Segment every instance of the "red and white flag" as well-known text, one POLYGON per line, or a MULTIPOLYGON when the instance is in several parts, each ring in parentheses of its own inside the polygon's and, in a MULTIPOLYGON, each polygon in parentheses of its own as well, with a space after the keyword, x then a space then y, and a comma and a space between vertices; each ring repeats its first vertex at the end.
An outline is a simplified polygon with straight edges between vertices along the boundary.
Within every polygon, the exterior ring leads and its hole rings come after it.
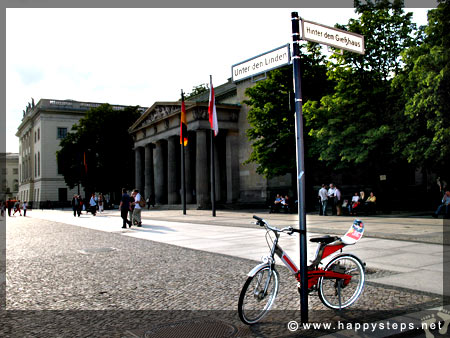
POLYGON ((212 82, 212 76, 210 76, 210 88, 209 105, 208 110, 209 116, 209 120, 211 127, 212 130, 214 130, 214 135, 217 136, 219 130, 218 126, 216 109, 215 100, 214 90, 212 82))

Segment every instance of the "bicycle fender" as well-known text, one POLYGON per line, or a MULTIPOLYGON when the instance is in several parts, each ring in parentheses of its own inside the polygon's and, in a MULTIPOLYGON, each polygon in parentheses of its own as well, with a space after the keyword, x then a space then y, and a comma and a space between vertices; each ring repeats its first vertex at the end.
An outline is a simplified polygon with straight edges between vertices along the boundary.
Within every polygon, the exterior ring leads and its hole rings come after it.
POLYGON ((263 262, 253 268, 247 275, 247 276, 251 277, 255 276, 255 275, 260 269, 265 267, 269 267, 271 265, 267 262, 268 263, 263 262))

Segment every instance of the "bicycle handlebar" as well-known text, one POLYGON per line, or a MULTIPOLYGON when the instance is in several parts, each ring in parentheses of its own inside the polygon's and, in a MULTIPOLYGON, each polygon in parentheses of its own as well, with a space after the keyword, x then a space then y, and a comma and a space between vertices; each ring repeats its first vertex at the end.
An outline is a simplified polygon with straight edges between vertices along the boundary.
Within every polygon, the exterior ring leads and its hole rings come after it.
POLYGON ((300 231, 299 229, 295 229, 292 227, 291 226, 280 229, 271 226, 263 219, 255 215, 252 217, 256 220, 258 225, 266 227, 266 228, 275 232, 285 232, 290 235, 295 232, 300 233, 300 231))

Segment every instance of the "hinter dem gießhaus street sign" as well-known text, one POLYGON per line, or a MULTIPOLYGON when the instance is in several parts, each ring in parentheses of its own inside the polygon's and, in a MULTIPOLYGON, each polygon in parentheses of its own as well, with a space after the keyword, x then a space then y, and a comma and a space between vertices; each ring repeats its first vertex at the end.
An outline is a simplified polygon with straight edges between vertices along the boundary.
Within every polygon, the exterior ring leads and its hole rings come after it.
POLYGON ((319 43, 331 46, 336 48, 355 52, 360 54, 364 54, 364 36, 354 33, 308 21, 301 19, 302 27, 302 34, 301 39, 309 41, 319 43))
POLYGON ((232 66, 232 76, 233 82, 239 81, 256 75, 261 74, 273 69, 286 65, 290 63, 290 44, 285 45, 280 47, 246 60, 232 66))

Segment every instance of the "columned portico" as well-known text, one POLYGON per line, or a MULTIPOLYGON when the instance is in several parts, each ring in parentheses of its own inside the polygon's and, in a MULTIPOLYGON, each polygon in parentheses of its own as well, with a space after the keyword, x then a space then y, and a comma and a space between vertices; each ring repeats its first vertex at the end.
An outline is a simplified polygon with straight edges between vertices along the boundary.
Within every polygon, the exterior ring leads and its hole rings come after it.
MULTIPOLYGON (((130 129, 135 141, 135 148, 136 168, 143 166, 142 170, 136 169, 136 186, 145 191, 145 197, 151 199, 154 195, 155 205, 168 204, 181 206, 181 153, 182 149, 180 143, 180 102, 168 102, 166 103, 156 103, 144 113, 141 117, 130 129)), ((198 209, 211 208, 210 158, 210 139, 211 131, 208 119, 208 107, 207 102, 186 102, 186 111, 188 126, 188 145, 184 147, 185 157, 185 172, 186 204, 196 203, 198 209)), ((226 168, 226 136, 230 130, 238 131, 237 126, 239 107, 232 104, 226 105, 217 105, 220 132, 218 136, 214 138, 215 166, 215 177, 216 201, 221 204, 233 199, 227 197, 228 183, 237 184, 235 179, 227 179, 228 172, 226 168)), ((239 157, 237 151, 233 150, 233 156, 239 157)), ((232 187, 232 191, 237 191, 239 187, 232 187)), ((238 165, 238 160, 233 160, 233 164, 238 165)))

